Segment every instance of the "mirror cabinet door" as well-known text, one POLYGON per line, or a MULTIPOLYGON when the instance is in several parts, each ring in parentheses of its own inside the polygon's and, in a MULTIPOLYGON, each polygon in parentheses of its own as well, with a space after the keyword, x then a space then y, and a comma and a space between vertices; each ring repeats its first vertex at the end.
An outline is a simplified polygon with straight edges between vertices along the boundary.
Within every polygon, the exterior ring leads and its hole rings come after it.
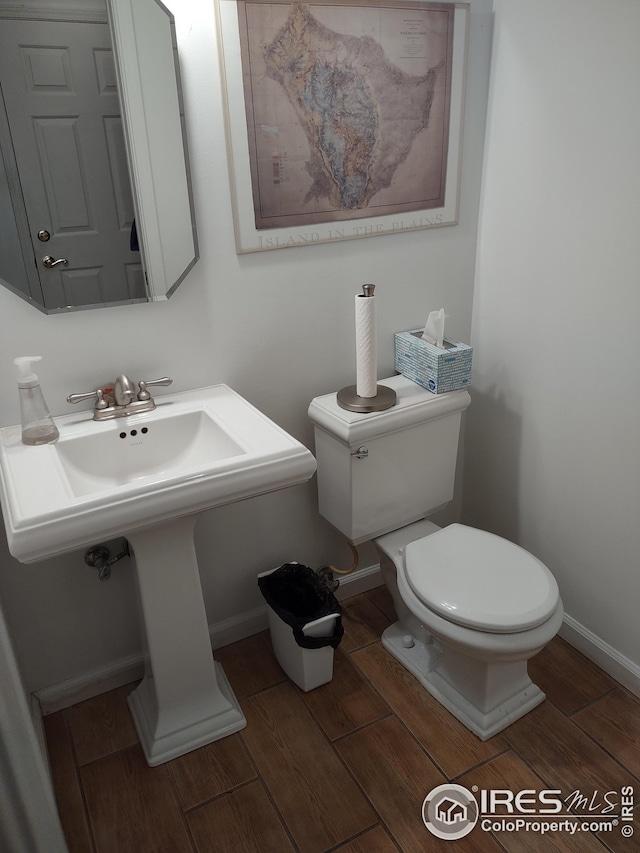
POLYGON ((51 3, 20 10, 0 0, 0 173, 2 236, 0 243, 0 283, 47 313, 169 298, 198 259, 174 23, 171 13, 158 0, 108 0, 108 21, 104 0, 88 0, 85 14, 54 10, 51 3))
POLYGON ((173 18, 158 0, 108 0, 108 5, 124 125, 133 187, 138 235, 141 243, 150 299, 159 300, 168 298, 198 258, 190 180, 173 18))

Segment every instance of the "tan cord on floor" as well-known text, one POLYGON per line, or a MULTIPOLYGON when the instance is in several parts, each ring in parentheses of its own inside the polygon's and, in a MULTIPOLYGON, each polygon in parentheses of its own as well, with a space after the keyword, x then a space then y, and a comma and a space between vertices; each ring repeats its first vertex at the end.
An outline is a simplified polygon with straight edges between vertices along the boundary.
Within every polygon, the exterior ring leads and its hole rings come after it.
POLYGON ((349 543, 348 543, 352 553, 353 558, 353 562, 350 568, 345 570, 338 569, 338 568, 330 564, 328 567, 332 573, 339 575, 346 575, 351 573, 355 571, 358 566, 359 562, 359 555, 356 547, 349 543))

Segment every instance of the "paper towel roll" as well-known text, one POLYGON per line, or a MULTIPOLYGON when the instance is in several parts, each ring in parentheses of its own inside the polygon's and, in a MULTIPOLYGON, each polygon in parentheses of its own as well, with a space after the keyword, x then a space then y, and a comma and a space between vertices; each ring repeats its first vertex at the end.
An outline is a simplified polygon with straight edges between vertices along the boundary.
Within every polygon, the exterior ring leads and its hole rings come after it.
POLYGON ((356 369, 356 392, 358 396, 368 398, 375 397, 377 392, 377 357, 376 334, 376 311, 375 296, 356 295, 355 300, 356 369))

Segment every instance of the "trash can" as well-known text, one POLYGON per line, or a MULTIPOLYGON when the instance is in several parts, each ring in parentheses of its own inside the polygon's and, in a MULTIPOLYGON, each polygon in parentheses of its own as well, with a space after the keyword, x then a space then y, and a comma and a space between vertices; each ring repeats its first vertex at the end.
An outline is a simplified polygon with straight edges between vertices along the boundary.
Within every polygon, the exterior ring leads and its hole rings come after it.
POLYGON ((331 591, 310 567, 295 562, 285 564, 276 569, 262 573, 258 577, 258 585, 268 605, 268 617, 272 644, 277 660, 290 679, 306 693, 330 681, 333 674, 333 655, 343 636, 342 615, 341 606, 331 591))

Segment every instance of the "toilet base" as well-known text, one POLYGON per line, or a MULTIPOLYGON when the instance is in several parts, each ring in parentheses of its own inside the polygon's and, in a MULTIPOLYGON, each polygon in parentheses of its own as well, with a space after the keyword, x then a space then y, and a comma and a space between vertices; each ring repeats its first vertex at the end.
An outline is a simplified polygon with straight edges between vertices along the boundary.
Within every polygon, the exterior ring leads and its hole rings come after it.
POLYGON ((405 668, 411 672, 431 695, 481 740, 485 741, 497 734, 537 706, 545 699, 545 695, 528 677, 526 660, 513 663, 489 663, 467 657, 436 642, 425 644, 414 638, 414 645, 407 649, 404 643, 407 633, 397 621, 382 633, 382 644, 405 668), (464 685, 464 694, 456 685, 464 685))

